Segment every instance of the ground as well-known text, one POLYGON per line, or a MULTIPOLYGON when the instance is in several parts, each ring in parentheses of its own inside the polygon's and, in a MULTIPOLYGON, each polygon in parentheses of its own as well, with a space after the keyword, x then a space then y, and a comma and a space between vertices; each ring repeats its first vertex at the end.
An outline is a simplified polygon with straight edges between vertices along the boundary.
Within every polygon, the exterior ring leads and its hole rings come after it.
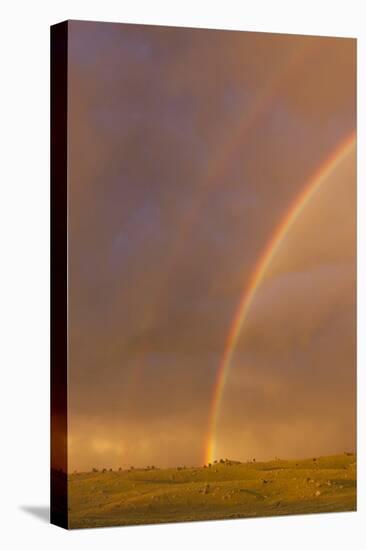
POLYGON ((206 467, 159 469, 137 469, 118 471, 76 473, 69 475, 69 528, 77 528, 122 525, 252 517, 356 510, 356 455, 349 453, 340 455, 288 461, 278 459, 267 462, 254 462, 238 463, 230 461, 206 467))

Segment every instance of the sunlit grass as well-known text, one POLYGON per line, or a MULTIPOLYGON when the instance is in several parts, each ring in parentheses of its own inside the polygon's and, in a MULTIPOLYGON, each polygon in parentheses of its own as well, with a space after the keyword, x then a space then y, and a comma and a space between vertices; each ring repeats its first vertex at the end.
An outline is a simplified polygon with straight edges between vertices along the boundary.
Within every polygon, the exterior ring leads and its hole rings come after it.
POLYGON ((210 467, 133 470, 78 473, 69 476, 69 527, 74 528, 217 519, 343 511, 356 510, 356 457, 352 453, 334 456, 294 461, 276 460, 265 462, 237 463, 229 462, 214 464, 210 467))

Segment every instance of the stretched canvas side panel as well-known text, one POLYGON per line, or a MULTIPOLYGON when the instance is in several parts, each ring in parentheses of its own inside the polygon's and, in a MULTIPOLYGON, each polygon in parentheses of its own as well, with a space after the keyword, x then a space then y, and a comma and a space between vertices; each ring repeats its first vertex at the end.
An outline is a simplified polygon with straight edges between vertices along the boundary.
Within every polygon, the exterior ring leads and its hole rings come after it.
POLYGON ((67 516, 68 506, 67 481, 67 89, 68 23, 64 22, 51 27, 51 523, 67 528, 68 524, 67 516))

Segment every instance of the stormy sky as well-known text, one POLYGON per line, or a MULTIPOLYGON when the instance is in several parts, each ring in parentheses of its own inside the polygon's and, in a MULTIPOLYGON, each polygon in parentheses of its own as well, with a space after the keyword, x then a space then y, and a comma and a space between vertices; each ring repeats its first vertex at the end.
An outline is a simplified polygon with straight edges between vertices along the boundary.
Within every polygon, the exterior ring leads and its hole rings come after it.
MULTIPOLYGON (((69 27, 69 468, 194 464, 202 464, 215 380, 227 337, 243 291, 270 236, 311 177, 355 127, 355 40, 347 39, 70 21, 69 27)), ((312 456, 355 449, 355 154, 352 150, 305 208, 280 247, 255 298, 233 357, 218 422, 217 453, 235 459, 312 456)))

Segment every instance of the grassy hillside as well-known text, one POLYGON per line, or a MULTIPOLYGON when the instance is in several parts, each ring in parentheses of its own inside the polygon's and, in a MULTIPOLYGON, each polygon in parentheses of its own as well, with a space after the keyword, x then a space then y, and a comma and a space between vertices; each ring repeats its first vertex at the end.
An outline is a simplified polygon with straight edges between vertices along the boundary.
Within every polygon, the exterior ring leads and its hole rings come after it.
POLYGON ((344 511, 356 510, 356 456, 348 454, 334 456, 294 461, 276 460, 268 462, 235 463, 231 462, 215 464, 210 467, 174 469, 135 470, 115 472, 76 473, 69 476, 69 527, 75 528, 216 519, 344 511))

